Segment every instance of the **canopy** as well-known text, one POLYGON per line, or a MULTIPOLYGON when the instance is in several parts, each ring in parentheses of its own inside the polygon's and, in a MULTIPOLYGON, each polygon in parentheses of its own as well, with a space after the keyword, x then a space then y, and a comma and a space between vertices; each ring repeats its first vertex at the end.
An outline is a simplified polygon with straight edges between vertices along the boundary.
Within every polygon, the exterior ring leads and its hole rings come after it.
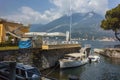
POLYGON ((30 40, 22 40, 20 41, 19 42, 19 48, 28 48, 32 47, 32 41, 30 40))
POLYGON ((82 53, 71 53, 69 54, 65 54, 66 56, 77 57, 82 57, 86 55, 82 53))

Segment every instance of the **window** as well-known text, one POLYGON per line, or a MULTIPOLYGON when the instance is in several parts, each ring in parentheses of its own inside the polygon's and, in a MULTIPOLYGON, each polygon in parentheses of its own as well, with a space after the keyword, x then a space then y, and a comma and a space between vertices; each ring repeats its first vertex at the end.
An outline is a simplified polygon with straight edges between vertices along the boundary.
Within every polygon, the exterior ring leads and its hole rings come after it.
POLYGON ((28 77, 32 77, 33 74, 40 75, 39 71, 35 68, 33 69, 31 69, 27 71, 28 75, 28 77))
POLYGON ((21 76, 26 77, 25 70, 21 70, 21 76))
POLYGON ((18 76, 19 72, 19 69, 16 69, 16 73, 18 76))
POLYGON ((19 69, 17 67, 16 72, 16 74, 19 76, 26 77, 25 70, 19 69))

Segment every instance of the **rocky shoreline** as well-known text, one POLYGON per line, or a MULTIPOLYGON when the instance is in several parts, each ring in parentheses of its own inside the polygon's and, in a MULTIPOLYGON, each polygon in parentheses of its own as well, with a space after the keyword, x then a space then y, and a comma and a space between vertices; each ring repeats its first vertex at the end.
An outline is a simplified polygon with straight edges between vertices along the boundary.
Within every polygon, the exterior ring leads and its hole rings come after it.
POLYGON ((94 53, 97 53, 110 58, 120 58, 120 48, 106 48, 104 49, 94 49, 94 53))

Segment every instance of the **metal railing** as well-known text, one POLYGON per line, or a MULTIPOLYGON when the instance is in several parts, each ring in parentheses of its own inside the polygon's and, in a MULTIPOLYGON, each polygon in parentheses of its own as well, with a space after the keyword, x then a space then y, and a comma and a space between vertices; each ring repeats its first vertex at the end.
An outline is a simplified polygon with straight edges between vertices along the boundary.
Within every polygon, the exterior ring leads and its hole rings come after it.
POLYGON ((79 42, 77 41, 45 41, 47 40, 43 41, 43 45, 52 45, 65 44, 79 44, 79 42))

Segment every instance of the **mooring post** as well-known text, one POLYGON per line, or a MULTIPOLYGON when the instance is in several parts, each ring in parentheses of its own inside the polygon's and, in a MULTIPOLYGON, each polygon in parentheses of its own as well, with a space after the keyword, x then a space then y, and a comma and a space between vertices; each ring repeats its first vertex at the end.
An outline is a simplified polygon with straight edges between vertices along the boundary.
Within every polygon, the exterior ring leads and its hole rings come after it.
POLYGON ((10 80, 15 80, 16 78, 16 62, 10 62, 9 64, 9 68, 10 72, 9 77, 10 80))

